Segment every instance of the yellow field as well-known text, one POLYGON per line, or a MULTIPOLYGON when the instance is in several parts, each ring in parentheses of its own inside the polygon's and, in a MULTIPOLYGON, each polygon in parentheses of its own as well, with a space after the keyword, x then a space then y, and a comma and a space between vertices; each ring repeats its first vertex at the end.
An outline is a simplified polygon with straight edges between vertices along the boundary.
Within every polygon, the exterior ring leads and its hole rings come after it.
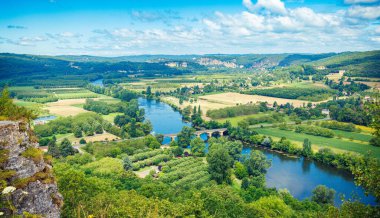
POLYGON ((363 81, 359 81, 356 83, 362 83, 367 85, 371 87, 371 88, 380 89, 380 82, 375 82, 363 81))
POLYGON ((212 110, 229 107, 235 106, 238 104, 245 104, 263 102, 267 102, 272 105, 275 101, 279 104, 285 104, 288 102, 292 104, 296 107, 302 106, 308 103, 308 101, 297 100, 291 99, 287 99, 271 97, 255 95, 249 95, 237 93, 228 92, 226 93, 217 94, 202 96, 199 97, 197 102, 192 103, 185 101, 181 106, 179 103, 179 99, 174 97, 165 97, 161 100, 173 104, 182 109, 190 105, 192 107, 196 106, 196 107, 200 106, 203 113, 203 118, 208 119, 210 118, 204 117, 208 110, 212 110))
POLYGON ((211 102, 216 102, 222 104, 236 105, 237 104, 244 104, 253 103, 253 104, 261 102, 267 102, 272 105, 275 101, 279 104, 284 104, 288 103, 288 102, 292 104, 296 107, 303 106, 303 104, 307 104, 309 102, 307 101, 288 99, 278 98, 265 96, 255 95, 249 95, 237 93, 227 92, 229 93, 224 93, 211 95, 203 96, 199 97, 199 99, 204 100, 211 102))
MULTIPOLYGON (((111 141, 115 139, 115 140, 119 139, 118 137, 114 135, 107 132, 102 133, 104 134, 97 134, 93 136, 89 136, 83 137, 86 141, 87 142, 104 141, 111 141)), ((78 144, 80 140, 80 139, 77 138, 72 142, 78 144)))
POLYGON ((339 81, 342 77, 344 73, 342 70, 341 72, 337 73, 332 73, 328 75, 327 76, 328 79, 331 80, 335 81, 335 82, 339 81))
MULTIPOLYGON (((70 99, 58 100, 57 102, 53 102, 44 104, 45 107, 42 109, 48 110, 50 114, 66 117, 69 116, 73 116, 77 115, 81 113, 88 112, 88 111, 83 109, 83 108, 76 106, 78 105, 85 104, 86 100, 85 98, 82 98, 78 99, 70 99)), ((106 103, 115 103, 120 102, 120 100, 108 96, 104 96, 102 95, 98 98, 91 98, 94 100, 100 100, 106 103)))
POLYGON ((80 104, 84 104, 86 100, 87 99, 68 99, 64 100, 60 100, 56 102, 47 103, 45 109, 47 109, 48 110, 50 114, 52 114, 65 117, 70 116, 74 116, 87 111, 81 108, 73 106, 74 105, 80 104))
POLYGON ((181 106, 179 103, 179 99, 174 97, 168 96, 170 97, 163 97, 162 100, 170 104, 173 104, 182 109, 188 106, 194 107, 194 106, 198 107, 200 105, 202 112, 203 116, 202 117, 207 120, 209 120, 210 119, 205 116, 208 110, 211 110, 223 108, 227 107, 234 106, 233 104, 226 104, 209 101, 200 99, 197 100, 199 101, 192 103, 185 101, 181 106))
POLYGON ((374 130, 373 128, 365 126, 360 125, 356 125, 355 124, 356 128, 358 128, 362 131, 364 132, 371 133, 371 135, 374 130))

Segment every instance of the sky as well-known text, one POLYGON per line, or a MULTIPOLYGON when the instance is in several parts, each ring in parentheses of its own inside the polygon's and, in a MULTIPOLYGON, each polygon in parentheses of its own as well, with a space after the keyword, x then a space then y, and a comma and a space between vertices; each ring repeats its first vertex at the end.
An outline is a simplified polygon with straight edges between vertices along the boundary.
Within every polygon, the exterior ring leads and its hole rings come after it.
POLYGON ((296 53, 316 53, 375 50, 380 49, 380 0, 230 0, 125 0, 121 1, 111 0, 0 0, 0 52, 47 55, 80 55, 113 56, 151 54, 199 54, 296 53))

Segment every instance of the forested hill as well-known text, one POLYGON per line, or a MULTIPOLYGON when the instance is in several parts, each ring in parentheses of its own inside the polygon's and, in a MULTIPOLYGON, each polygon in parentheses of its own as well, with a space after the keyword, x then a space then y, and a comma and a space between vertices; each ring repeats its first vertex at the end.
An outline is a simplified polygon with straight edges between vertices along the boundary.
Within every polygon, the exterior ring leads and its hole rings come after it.
POLYGON ((244 70, 270 69, 293 65, 301 65, 325 66, 329 71, 346 70, 346 75, 351 76, 374 77, 380 77, 380 50, 378 51, 333 53, 319 54, 220 54, 198 55, 147 55, 112 57, 82 56, 49 56, 25 55, 4 53, 0 54, 0 85, 6 83, 12 85, 43 85, 48 84, 52 87, 61 84, 63 79, 66 86, 84 86, 87 82, 101 78, 107 79, 109 83, 118 82, 122 82, 132 75, 138 75, 147 77, 161 75, 166 76, 193 73, 197 71, 205 71, 216 65, 219 67, 236 68, 244 70), (171 63, 175 65, 170 67, 171 63))
POLYGON ((345 70, 347 71, 347 76, 351 76, 374 77, 380 77, 380 51, 356 52, 346 52, 338 54, 309 63, 316 66, 324 66, 328 68, 328 69, 345 70))
POLYGON ((0 54, 0 82, 4 83, 22 85, 44 85, 44 83, 52 85, 55 83, 62 83, 62 79, 66 85, 79 86, 83 85, 89 81, 100 78, 111 79, 123 78, 137 74, 144 76, 163 75, 177 75, 191 72, 187 69, 183 69, 171 68, 162 63, 132 62, 125 61, 119 62, 94 62, 70 61, 61 59, 56 57, 29 55, 23 55, 3 53, 4 54, 0 54))

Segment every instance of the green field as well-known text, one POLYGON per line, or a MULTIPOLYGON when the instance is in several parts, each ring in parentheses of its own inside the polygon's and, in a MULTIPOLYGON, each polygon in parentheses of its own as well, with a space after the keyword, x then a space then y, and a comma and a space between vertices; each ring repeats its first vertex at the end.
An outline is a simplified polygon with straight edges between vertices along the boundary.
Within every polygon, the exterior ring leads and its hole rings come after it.
POLYGON ((123 115, 123 113, 119 113, 118 112, 114 113, 111 113, 107 115, 102 115, 103 119, 104 119, 109 122, 112 123, 114 123, 114 118, 118 115, 123 115))
MULTIPOLYGON (((265 112, 267 113, 262 113, 247 115, 240 116, 227 118, 219 119, 215 120, 218 121, 220 123, 225 123, 227 121, 231 122, 232 126, 236 127, 240 121, 242 121, 248 118, 259 118, 272 115, 272 112, 265 112)), ((284 117, 285 121, 289 121, 289 117, 287 116, 284 117)), ((258 124, 256 125, 261 125, 259 124, 258 124)))
POLYGON ((361 141, 365 142, 369 142, 369 141, 373 136, 370 134, 366 134, 354 132, 350 132, 339 130, 331 130, 337 135, 335 136, 339 136, 343 138, 352 139, 361 141))
POLYGON ((44 110, 43 108, 43 104, 39 103, 26 101, 18 100, 14 100, 14 102, 16 105, 24 107, 28 109, 32 110, 37 113, 38 116, 46 116, 50 115, 47 110, 44 110))
POLYGON ((224 122, 229 121, 232 125, 232 126, 236 127, 240 121, 242 121, 248 118, 256 118, 261 117, 268 116, 271 114, 265 113, 261 113, 257 114, 247 115, 234 117, 221 119, 217 119, 218 122, 221 123, 226 123, 224 122))
POLYGON ((367 152, 371 150, 373 156, 380 159, 380 148, 368 144, 364 144, 349 141, 336 138, 328 138, 298 133, 291 131, 282 130, 275 128, 256 128, 254 130, 261 134, 277 137, 279 138, 284 137, 292 141, 301 142, 306 138, 310 139, 313 144, 320 146, 324 146, 348 151, 355 152, 362 154, 366 154, 367 152))
POLYGON ((37 88, 30 86, 15 86, 9 88, 9 91, 15 93, 17 97, 22 96, 24 96, 24 99, 28 101, 32 101, 39 102, 39 100, 42 100, 46 98, 55 98, 57 101, 57 98, 61 100, 66 99, 92 98, 96 98, 102 96, 96 93, 95 93, 83 88, 56 88, 52 89, 46 88, 37 88))

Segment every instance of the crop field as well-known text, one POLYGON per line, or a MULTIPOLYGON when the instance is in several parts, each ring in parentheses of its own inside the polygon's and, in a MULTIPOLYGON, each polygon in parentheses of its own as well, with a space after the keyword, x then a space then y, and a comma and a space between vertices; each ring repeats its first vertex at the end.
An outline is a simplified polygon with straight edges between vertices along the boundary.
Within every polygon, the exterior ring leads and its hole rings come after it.
POLYGON ((19 100, 15 99, 14 102, 16 105, 21 106, 34 111, 39 116, 45 116, 49 115, 49 113, 46 109, 42 108, 45 106, 43 104, 34 102, 26 101, 19 100))
POLYGON ((361 133, 354 132, 350 132, 339 130, 332 130, 336 135, 336 136, 344 138, 351 140, 355 140, 365 142, 369 142, 369 141, 373 136, 371 134, 361 133))
MULTIPOLYGON (((69 99, 59 100, 55 102, 52 102, 44 104, 44 109, 48 110, 50 114, 52 114, 65 117, 70 116, 74 116, 88 111, 83 109, 83 105, 85 104, 86 100, 86 98, 78 98, 76 99, 69 99)), ((97 95, 98 98, 94 98, 94 100, 101 101, 107 103, 115 103, 120 102, 120 100, 107 96, 101 95, 97 95)))
POLYGON ((152 89, 152 93, 157 91, 162 92, 167 92, 175 90, 178 88, 185 87, 192 87, 197 85, 201 87, 203 87, 203 83, 198 83, 192 80, 191 82, 185 82, 177 78, 175 79, 162 79, 146 80, 142 80, 138 82, 124 83, 123 85, 125 88, 139 92, 146 91, 146 89, 149 85, 152 89))
MULTIPOLYGON (((267 116, 271 116, 272 113, 270 112, 266 112, 268 113, 261 113, 249 115, 240 116, 228 118, 221 119, 217 119, 218 122, 221 123, 226 123, 224 122, 229 121, 232 125, 232 126, 236 127, 240 121, 247 120, 245 119, 252 118, 259 118, 267 116)), ((285 117, 286 120, 289 117, 285 117)))
POLYGON ((337 73, 332 73, 328 75, 327 76, 328 79, 331 80, 335 81, 335 82, 339 81, 342 77, 344 73, 342 70, 341 72, 337 73))
POLYGON ((85 136, 80 138, 76 138, 73 133, 61 134, 56 135, 57 141, 59 143, 65 138, 66 138, 73 144, 79 144, 80 139, 82 138, 86 140, 86 142, 90 142, 105 141, 109 141, 116 140, 120 139, 116 136, 112 134, 107 132, 103 132, 102 134, 96 134, 92 136, 85 136))
POLYGON ((357 83, 362 83, 367 85, 371 87, 372 88, 376 89, 380 89, 380 82, 376 82, 366 81, 361 81, 357 83))
POLYGON ((39 103, 54 102, 58 100, 70 99, 89 98, 95 98, 100 97, 100 95, 83 88, 37 88, 30 86, 16 86, 14 87, 10 87, 10 91, 16 95, 17 99, 22 99, 26 101, 38 102, 39 103))
POLYGON ((281 130, 277 128, 255 128, 254 130, 261 134, 265 135, 272 136, 279 138, 284 137, 292 141, 301 142, 306 138, 307 138, 311 141, 313 145, 316 145, 320 147, 329 147, 352 152, 356 152, 362 154, 367 154, 367 152, 371 150, 373 156, 380 159, 380 148, 372 146, 367 143, 360 143, 342 139, 334 138, 328 138, 300 133, 297 133, 293 131, 281 130))
POLYGON ((254 103, 263 102, 267 102, 272 105, 275 101, 279 104, 285 104, 288 102, 292 104, 296 107, 304 106, 302 105, 308 103, 308 101, 297 100, 291 99, 287 99, 271 97, 256 95, 249 95, 237 93, 227 92, 228 93, 224 93, 212 95, 208 95, 200 97, 200 99, 212 102, 218 102, 218 103, 231 105, 242 104, 254 103))
MULTIPOLYGON (((119 138, 116 136, 112 134, 107 132, 103 132, 102 134, 96 134, 92 136, 87 136, 83 137, 86 141, 87 142, 106 141, 118 140, 119 138)), ((79 144, 80 138, 77 138, 71 142, 74 142, 72 143, 79 144)))
POLYGON ((199 188, 206 184, 210 180, 210 176, 207 170, 208 166, 207 165, 202 158, 185 157, 187 158, 173 159, 167 162, 162 165, 162 171, 160 174, 159 179, 164 182, 170 184, 175 187, 179 187, 186 188, 190 186, 199 188))
POLYGON ((173 156, 170 150, 171 149, 156 149, 154 150, 149 150, 140 152, 131 156, 130 155, 130 160, 134 163, 132 164, 134 172, 135 171, 137 171, 143 168, 150 166, 157 165, 163 161, 167 161, 173 158, 173 156))
POLYGON ((65 117, 69 116, 73 116, 77 115, 81 113, 87 112, 87 111, 79 107, 75 106, 76 105, 85 103, 86 99, 69 99, 65 100, 60 100, 56 102, 47 103, 45 108, 49 111, 50 114, 52 114, 65 117))
POLYGON ((254 95, 249 95, 237 93, 227 92, 228 93, 223 93, 199 96, 197 101, 192 103, 185 101, 181 106, 179 103, 179 99, 171 96, 167 97, 162 97, 163 101, 173 104, 182 109, 190 105, 192 107, 196 106, 196 107, 200 106, 203 112, 204 118, 207 111, 212 110, 229 107, 235 106, 238 104, 245 104, 263 102, 267 102, 272 105, 275 101, 279 104, 285 104, 288 102, 292 104, 296 107, 302 106, 308 103, 308 101, 289 99, 277 98, 264 96, 254 95))
POLYGON ((55 94, 55 96, 59 99, 73 99, 90 98, 95 98, 99 97, 99 95, 90 91, 86 90, 79 90, 81 91, 70 93, 65 93, 55 94))

